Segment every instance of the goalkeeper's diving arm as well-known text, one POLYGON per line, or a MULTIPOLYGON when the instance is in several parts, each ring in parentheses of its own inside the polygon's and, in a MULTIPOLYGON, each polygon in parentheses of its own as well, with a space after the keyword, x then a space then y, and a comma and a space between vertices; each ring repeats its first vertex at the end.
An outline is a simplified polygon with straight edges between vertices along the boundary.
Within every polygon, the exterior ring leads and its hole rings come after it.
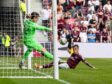
POLYGON ((48 31, 52 31, 52 29, 47 27, 43 26, 36 25, 36 29, 39 30, 45 31, 43 30, 48 31))

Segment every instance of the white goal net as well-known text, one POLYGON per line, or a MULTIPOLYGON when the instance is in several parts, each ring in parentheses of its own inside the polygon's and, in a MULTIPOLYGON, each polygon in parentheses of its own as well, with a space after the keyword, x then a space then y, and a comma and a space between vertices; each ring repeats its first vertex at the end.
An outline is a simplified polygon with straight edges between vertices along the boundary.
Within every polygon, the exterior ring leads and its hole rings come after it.
MULTIPOLYGON (((31 55, 29 57, 27 61, 26 59, 23 69, 19 69, 19 64, 23 56, 24 52, 24 48, 22 36, 22 32, 20 16, 19 1, 20 0, 0 0, 0 78, 46 78, 50 77, 50 79, 53 75, 53 68, 48 69, 44 69, 38 70, 34 68, 34 65, 35 63, 43 65, 44 64, 50 63, 51 61, 40 54, 40 53, 33 50, 31 55)), ((48 42, 42 42, 41 44, 50 52, 52 53, 53 49, 52 43, 48 42)))

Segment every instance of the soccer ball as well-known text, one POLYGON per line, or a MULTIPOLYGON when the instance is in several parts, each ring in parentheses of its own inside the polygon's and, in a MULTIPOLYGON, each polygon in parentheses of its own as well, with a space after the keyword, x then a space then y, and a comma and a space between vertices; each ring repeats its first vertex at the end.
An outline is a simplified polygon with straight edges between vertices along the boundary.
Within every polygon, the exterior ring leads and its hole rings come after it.
POLYGON ((67 43, 67 39, 65 38, 60 38, 60 43, 61 45, 65 45, 67 43))

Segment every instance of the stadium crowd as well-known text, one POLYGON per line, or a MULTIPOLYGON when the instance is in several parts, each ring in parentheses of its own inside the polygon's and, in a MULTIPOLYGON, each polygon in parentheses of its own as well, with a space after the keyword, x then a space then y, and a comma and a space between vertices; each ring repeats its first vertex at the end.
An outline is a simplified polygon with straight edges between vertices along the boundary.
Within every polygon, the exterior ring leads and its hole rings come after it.
MULTIPOLYGON (((73 42, 80 42, 99 43, 101 42, 106 43, 111 43, 112 41, 112 8, 112 0, 58 0, 57 5, 57 9, 58 27, 58 34, 59 38, 65 34, 64 30, 67 30, 69 34, 70 34, 73 39, 73 42)), ((48 26, 52 26, 52 21, 51 23, 52 15, 51 9, 52 5, 52 0, 42 0, 43 11, 42 9, 41 13, 43 18, 42 19, 43 25, 48 26)))

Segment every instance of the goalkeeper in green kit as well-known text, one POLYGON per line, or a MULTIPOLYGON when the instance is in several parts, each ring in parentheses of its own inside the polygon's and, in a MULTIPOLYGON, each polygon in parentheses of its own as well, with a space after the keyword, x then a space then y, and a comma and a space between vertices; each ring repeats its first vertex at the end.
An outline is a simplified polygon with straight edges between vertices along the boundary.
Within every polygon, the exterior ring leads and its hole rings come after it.
POLYGON ((37 25, 36 22, 38 21, 39 15, 38 13, 34 12, 31 13, 31 18, 30 19, 26 19, 24 22, 24 43, 27 47, 27 51, 25 52, 23 57, 20 63, 19 64, 19 68, 23 69, 22 68, 23 64, 24 66, 24 61, 28 58, 29 54, 33 51, 31 50, 36 50, 42 53, 43 53, 44 56, 52 60, 53 60, 53 55, 46 50, 42 45, 33 39, 33 37, 35 33, 36 30, 49 31, 53 30, 52 29, 42 26, 37 25))

